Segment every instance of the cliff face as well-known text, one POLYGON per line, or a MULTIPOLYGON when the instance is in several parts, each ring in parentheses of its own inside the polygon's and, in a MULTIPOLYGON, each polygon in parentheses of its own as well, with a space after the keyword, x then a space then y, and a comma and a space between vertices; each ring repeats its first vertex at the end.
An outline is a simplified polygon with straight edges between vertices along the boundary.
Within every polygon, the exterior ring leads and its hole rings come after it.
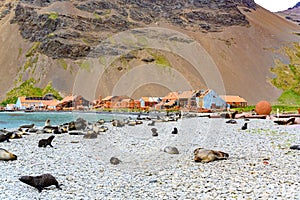
POLYGON ((238 4, 255 10, 255 5, 253 1, 235 1, 230 0, 216 1, 191 1, 185 0, 176 1, 172 0, 168 1, 160 0, 155 1, 147 0, 138 1, 134 0, 94 1, 47 1, 38 1, 22 0, 17 5, 14 11, 15 16, 11 23, 19 25, 19 29, 23 38, 33 42, 41 42, 39 49, 40 52, 52 58, 67 58, 76 59, 86 57, 100 41, 107 38, 108 35, 160 22, 165 22, 177 27, 188 30, 216 32, 214 31, 221 31, 224 27, 233 26, 245 26, 250 24, 242 13, 237 9, 238 4), (81 40, 85 38, 86 43, 81 40))
MULTIPOLYGON (((41 86, 45 85, 48 81, 53 81, 53 86, 65 94, 74 92, 75 83, 80 71, 93 72, 92 68, 86 61, 90 59, 96 59, 102 63, 102 56, 118 56, 109 66, 105 66, 105 73, 95 81, 87 79, 91 85, 98 85, 93 95, 96 97, 109 95, 114 91, 114 86, 123 81, 132 69, 136 69, 140 66, 153 64, 168 66, 169 70, 188 81, 192 88, 210 87, 207 83, 211 77, 195 69, 192 59, 197 58, 200 66, 207 66, 214 65, 221 76, 221 81, 226 93, 242 95, 251 102, 255 102, 260 99, 275 100, 281 92, 269 85, 268 77, 272 76, 269 71, 277 54, 272 50, 299 40, 299 36, 293 33, 300 32, 298 28, 273 14, 257 6, 252 0, 117 0, 58 1, 54 0, 22 0, 16 1, 6 0, 0 2, 0 36, 1 40, 0 53, 0 74, 5 77, 1 80, 0 89, 2 96, 13 86, 30 77, 36 78, 41 86), (192 46, 187 46, 183 49, 190 54, 185 57, 179 51, 168 52, 167 48, 151 45, 145 43, 150 41, 155 44, 155 37, 163 45, 171 46, 175 43, 181 47, 195 42, 202 48, 203 56, 190 51, 192 46), (128 31, 137 38, 134 44, 124 36, 122 46, 114 36, 128 31), (142 32, 143 28, 162 28, 168 32, 142 32), (250 78, 249 74, 255 75, 256 79, 250 78), (131 51, 128 46, 136 45, 131 51), (205 55, 210 58, 199 59, 205 55), (268 88, 266 91, 257 87, 268 88), (156 50, 148 50, 150 46, 156 50)), ((178 86, 176 82, 165 85, 148 80, 149 83, 142 84, 129 93, 135 97, 143 95, 161 96, 172 89, 184 90, 188 88, 178 86), (173 84, 178 87, 169 86, 173 84)), ((140 80, 146 80, 148 71, 139 73, 140 80)), ((163 74, 164 68, 156 73, 163 74)), ((169 77, 178 77, 172 73, 169 77)))

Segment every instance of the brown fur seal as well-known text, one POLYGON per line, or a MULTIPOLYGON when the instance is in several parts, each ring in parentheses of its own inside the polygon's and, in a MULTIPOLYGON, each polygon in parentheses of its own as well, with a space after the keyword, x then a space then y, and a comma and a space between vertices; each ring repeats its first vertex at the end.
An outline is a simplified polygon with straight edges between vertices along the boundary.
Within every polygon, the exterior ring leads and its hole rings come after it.
POLYGON ((231 119, 227 121, 226 122, 226 123, 231 124, 237 124, 237 121, 232 119, 231 119))
POLYGON ((178 129, 175 127, 172 132, 172 134, 178 134, 178 129))
POLYGON ((295 123, 295 118, 291 118, 285 121, 286 120, 277 120, 273 122, 279 125, 290 125, 295 123))
POLYGON ((51 143, 55 136, 53 135, 51 136, 47 139, 41 139, 38 144, 38 147, 47 147, 49 145, 51 147, 53 147, 51 143))
POLYGON ((116 165, 120 164, 121 163, 121 159, 120 161, 119 159, 115 157, 111 157, 110 162, 111 164, 116 165))
POLYGON ((148 123, 148 126, 155 126, 155 121, 150 122, 152 123, 148 123))
POLYGON ((45 122, 45 126, 50 126, 50 119, 47 119, 45 122))
POLYGON ((158 136, 157 129, 156 128, 152 128, 151 130, 152 132, 152 136, 158 136))
POLYGON ((247 128, 247 123, 245 123, 241 128, 241 130, 246 130, 247 128))
POLYGON ((61 189, 59 183, 58 185, 58 181, 50 174, 42 174, 44 175, 36 176, 23 176, 20 178, 19 179, 20 181, 33 187, 37 188, 40 193, 44 188, 55 184, 56 188, 61 189))
POLYGON ((205 163, 217 160, 226 159, 229 157, 229 154, 219 151, 205 149, 203 148, 198 148, 194 150, 194 161, 197 162, 201 162, 205 163))
POLYGON ((86 139, 93 139, 97 138, 97 133, 96 133, 91 130, 87 131, 87 134, 84 135, 83 138, 86 139))
POLYGON ((11 142, 8 140, 12 137, 13 133, 14 132, 9 132, 5 134, 1 134, 0 137, 0 142, 5 142, 3 141, 11 142))
POLYGON ((296 145, 294 145, 290 146, 290 149, 295 150, 300 150, 300 144, 296 145))
POLYGON ((18 128, 22 129, 25 128, 27 129, 30 129, 34 127, 34 124, 29 124, 31 125, 22 125, 18 128))
POLYGON ((17 160, 17 156, 4 149, 0 148, 0 160, 8 161, 11 160, 17 160))

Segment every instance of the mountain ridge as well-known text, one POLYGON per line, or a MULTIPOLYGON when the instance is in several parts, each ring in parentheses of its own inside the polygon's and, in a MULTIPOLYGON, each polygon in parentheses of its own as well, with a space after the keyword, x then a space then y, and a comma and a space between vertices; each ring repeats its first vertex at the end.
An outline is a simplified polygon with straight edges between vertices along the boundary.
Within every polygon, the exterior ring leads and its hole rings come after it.
MULTIPOLYGON (((11 8, 0 21, 0 38, 4 38, 0 50, 0 73, 3 77, 0 89, 2 95, 15 85, 31 77, 36 78, 38 86, 44 87, 49 81, 53 81, 53 87, 61 91, 66 95, 74 92, 74 83, 79 72, 92 70, 85 59, 99 58, 95 47, 112 36, 121 32, 150 27, 158 27, 177 31, 187 36, 202 46, 213 61, 222 77, 221 81, 225 88, 227 94, 235 94, 245 97, 251 104, 263 99, 274 101, 280 96, 281 91, 272 86, 269 80, 273 75, 270 71, 270 67, 274 65, 274 58, 280 58, 285 62, 289 62, 286 56, 274 52, 274 50, 299 40, 299 36, 295 34, 300 32, 298 27, 256 5, 253 1, 220 1, 195 1, 198 8, 182 10, 182 2, 192 2, 190 1, 174 1, 179 4, 172 4, 168 1, 162 1, 166 6, 167 11, 157 18, 156 7, 149 1, 97 1, 102 3, 97 11, 87 12, 96 1, 72 1, 23 1, 9 5, 5 3, 5 8, 11 8), (123 3, 129 3, 131 11, 130 15, 122 12, 116 14, 112 7, 121 2, 120 7, 125 7, 123 3), (144 6, 146 10, 155 10, 149 13, 141 11, 144 6), (210 19, 201 19, 205 16, 210 19), (92 32, 91 29, 100 30, 92 32), (217 10, 216 14, 212 14, 217 10)), ((212 77, 203 77, 187 59, 160 49, 152 52, 141 49, 135 54, 135 58, 127 60, 121 57, 105 70, 105 74, 96 82, 89 80, 90 85, 99 85, 94 93, 94 97, 110 95, 122 77, 141 66, 147 64, 141 60, 156 56, 155 64, 160 64, 159 60, 169 60, 170 66, 188 80, 192 88, 207 87, 205 82, 212 77)), ((145 95, 159 96, 173 88, 155 83, 143 84, 132 92, 136 97, 145 95)), ((162 75, 169 68, 161 68, 162 75)), ((140 79, 145 79, 147 75, 141 75, 140 79)), ((203 61, 199 61, 201 65, 207 65, 203 61)), ((179 87, 181 90, 188 89, 179 87)))

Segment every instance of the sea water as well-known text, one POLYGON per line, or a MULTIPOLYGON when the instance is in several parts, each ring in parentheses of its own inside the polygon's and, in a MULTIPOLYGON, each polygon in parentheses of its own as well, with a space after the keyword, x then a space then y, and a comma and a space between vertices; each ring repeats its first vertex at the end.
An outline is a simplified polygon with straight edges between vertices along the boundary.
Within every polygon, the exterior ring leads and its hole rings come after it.
POLYGON ((17 128, 21 125, 28 124, 34 124, 38 127, 44 127, 46 119, 50 119, 50 124, 54 126, 69 122, 77 119, 78 118, 82 118, 92 123, 98 121, 99 119, 103 119, 107 121, 114 119, 123 119, 129 116, 124 114, 104 113, 96 113, 74 112, 25 112, 21 111, 19 112, 0 112, 0 128, 6 128, 8 129, 17 128))

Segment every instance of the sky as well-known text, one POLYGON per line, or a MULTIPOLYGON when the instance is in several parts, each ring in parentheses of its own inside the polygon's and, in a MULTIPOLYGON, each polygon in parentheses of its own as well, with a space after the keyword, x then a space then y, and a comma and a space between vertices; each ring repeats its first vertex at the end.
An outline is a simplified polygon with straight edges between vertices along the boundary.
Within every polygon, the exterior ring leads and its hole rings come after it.
POLYGON ((295 6, 298 3, 296 2, 300 2, 300 0, 254 0, 256 4, 258 4, 268 10, 272 12, 283 11, 281 10, 286 10, 291 7, 295 6))

